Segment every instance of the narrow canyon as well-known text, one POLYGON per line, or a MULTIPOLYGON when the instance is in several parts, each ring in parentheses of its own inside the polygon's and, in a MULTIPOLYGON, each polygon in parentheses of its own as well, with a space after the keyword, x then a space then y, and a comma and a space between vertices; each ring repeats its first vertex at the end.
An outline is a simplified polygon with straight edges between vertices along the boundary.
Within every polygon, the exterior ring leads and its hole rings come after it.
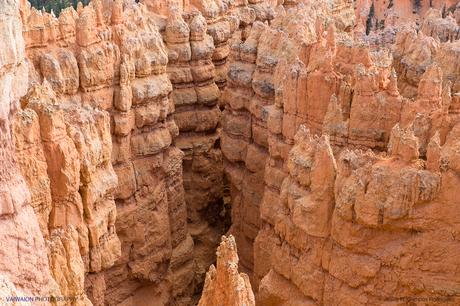
POLYGON ((460 197, 456 192, 460 185, 460 0, 140 0, 44 1, 0 0, 0 305, 217 306, 400 305, 460 305, 460 197), (59 2, 59 11, 36 6, 59 2))

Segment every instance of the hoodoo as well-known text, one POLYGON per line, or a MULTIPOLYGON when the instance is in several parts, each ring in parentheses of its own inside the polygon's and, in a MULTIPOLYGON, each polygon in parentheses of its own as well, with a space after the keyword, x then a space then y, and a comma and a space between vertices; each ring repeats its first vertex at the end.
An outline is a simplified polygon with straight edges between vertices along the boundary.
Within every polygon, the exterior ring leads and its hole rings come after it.
POLYGON ((412 1, 362 0, 94 0, 90 1, 30 0, 0 0, 0 304, 5 305, 235 306, 350 305, 460 305, 460 203, 456 192, 460 182, 460 2, 455 0, 412 1))

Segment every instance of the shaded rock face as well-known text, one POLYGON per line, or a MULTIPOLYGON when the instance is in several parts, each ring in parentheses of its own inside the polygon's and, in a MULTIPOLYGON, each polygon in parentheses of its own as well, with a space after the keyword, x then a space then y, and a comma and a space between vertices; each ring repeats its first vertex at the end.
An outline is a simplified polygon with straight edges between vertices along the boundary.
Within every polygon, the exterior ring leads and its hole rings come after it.
POLYGON ((0 225, 3 257, 0 261, 0 296, 73 296, 72 305, 259 305, 368 305, 411 301, 416 298, 440 300, 453 305, 459 304, 459 220, 455 189, 459 182, 459 20, 456 1, 421 1, 414 13, 413 1, 374 1, 372 24, 385 19, 385 25, 364 32, 372 1, 216 1, 212 0, 170 1, 93 1, 87 7, 67 8, 58 17, 32 9, 26 1, 0 0, 0 36, 6 45, 0 52, 0 225))
MULTIPOLYGON (((216 248, 221 229, 212 227, 211 220, 206 218, 206 212, 214 206, 218 211, 221 205, 223 181, 222 156, 218 146, 219 139, 218 128, 221 113, 218 104, 220 91, 215 81, 215 68, 212 60, 215 49, 212 38, 208 33, 206 20, 200 13, 190 14, 184 14, 185 20, 180 12, 174 12, 167 19, 164 36, 168 50, 168 74, 173 86, 172 98, 175 104, 175 111, 173 118, 179 128, 179 136, 176 140, 176 145, 184 152, 183 167, 183 177, 187 209, 188 227, 194 241, 194 257, 196 261, 197 279, 200 284, 203 280, 203 274, 214 259, 213 253, 216 248)), ((230 32, 222 35, 230 36, 230 32)))
POLYGON ((196 262, 196 280, 202 285, 207 268, 215 261, 214 253, 222 233, 227 230, 229 212, 223 206, 223 160, 220 142, 222 97, 221 93, 227 85, 228 58, 230 51, 230 38, 237 29, 239 32, 246 31, 256 19, 263 21, 272 19, 274 12, 270 5, 262 1, 236 3, 212 1, 193 1, 181 4, 171 2, 164 8, 159 7, 150 1, 143 1, 164 19, 166 17, 163 35, 168 51, 168 75, 173 85, 172 98, 175 105, 174 119, 179 129, 179 135, 175 143, 184 152, 183 167, 183 177, 187 209, 188 227, 194 242, 194 258, 196 262))

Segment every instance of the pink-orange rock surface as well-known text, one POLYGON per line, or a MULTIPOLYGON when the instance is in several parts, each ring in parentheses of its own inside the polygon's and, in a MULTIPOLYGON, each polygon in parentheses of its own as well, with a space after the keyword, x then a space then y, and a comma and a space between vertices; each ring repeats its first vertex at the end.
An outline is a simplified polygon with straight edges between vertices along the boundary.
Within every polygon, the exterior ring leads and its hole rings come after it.
MULTIPOLYGON (((2 297, 14 295, 44 295, 48 296, 61 293, 51 271, 51 264, 48 260, 45 240, 40 231, 44 221, 34 211, 35 205, 35 199, 27 184, 26 178, 22 175, 19 160, 15 147, 15 116, 20 109, 19 99, 26 94, 28 78, 24 40, 21 34, 21 20, 19 12, 19 3, 15 1, 2 1, 0 15, 0 36, 3 46, 0 58, 0 199, 0 238, 2 247, 0 256, 1 292, 2 297)), ((43 179, 47 181, 46 174, 43 179)), ((49 211, 49 207, 44 209, 49 211)))
POLYGON ((458 1, 244 0, 141 0, 93 0, 89 5, 63 9, 59 16, 32 8, 26 0, 0 0, 0 167, 0 296, 2 303, 11 297, 45 297, 28 304, 49 305, 264 305, 458 305, 460 301, 460 221, 456 189, 460 182, 460 5, 458 1), (47 298, 73 298, 60 303, 47 298))
MULTIPOLYGON (((290 10, 280 8, 270 26, 254 24, 246 40, 235 38, 235 54, 229 66, 229 84, 224 93, 225 109, 223 116, 222 150, 226 159, 224 166, 233 186, 232 229, 237 241, 243 270, 249 272, 259 305, 335 305, 380 304, 398 301, 408 303, 418 297, 426 301, 438 299, 452 305, 458 303, 458 281, 454 272, 458 263, 447 263, 442 268, 435 263, 443 256, 433 251, 444 249, 432 237, 448 232, 456 232, 456 221, 451 220, 440 227, 437 215, 451 215, 450 209, 456 205, 449 180, 451 174, 446 161, 444 170, 440 170, 443 150, 451 152, 447 141, 459 119, 455 111, 457 72, 451 45, 456 43, 456 38, 449 34, 447 39, 435 38, 434 48, 443 50, 443 55, 436 58, 412 51, 416 41, 408 38, 403 56, 412 60, 415 66, 427 61, 424 69, 416 68, 417 73, 405 76, 400 69, 409 66, 408 61, 400 57, 403 33, 415 31, 416 25, 408 25, 406 32, 398 33, 395 48, 377 48, 338 23, 327 19, 333 14, 318 2, 288 6, 290 10), (404 78, 414 85, 414 93, 403 91, 404 78), (255 148, 264 148, 259 139, 266 139, 266 149, 254 156, 255 148), (268 57, 276 68, 265 70, 264 62, 268 57), (266 124, 261 130, 253 127, 261 118, 266 124), (266 70, 269 81, 262 87, 261 77, 266 70), (258 170, 263 179, 252 179, 258 170), (403 259, 411 252, 409 262, 403 259), (243 116, 246 109, 251 114, 243 116)), ((428 28, 414 35, 432 35, 443 27, 433 17, 432 10, 421 25, 428 28)), ((442 239, 447 245, 442 253, 451 258, 458 248, 456 238, 442 239)), ((425 52, 427 44, 419 43, 418 51, 425 52)))
POLYGON ((192 258, 193 242, 188 232, 182 173, 182 152, 172 143, 180 131, 172 117, 175 105, 170 97, 172 86, 167 74, 168 52, 156 24, 145 8, 134 3, 126 5, 117 0, 107 8, 97 1, 77 11, 67 8, 58 18, 35 10, 24 4, 21 8, 29 63, 30 93, 23 99, 16 130, 19 162, 32 192, 33 204, 42 227, 51 233, 42 234, 49 241, 49 258, 52 270, 63 295, 86 294, 92 303, 98 305, 136 305, 145 299, 157 300, 160 304, 175 300, 187 303, 193 293, 194 263, 192 258), (69 270, 53 268, 54 265, 68 266, 69 270))
POLYGON ((234 237, 230 235, 229 237, 222 236, 222 241, 217 250, 217 267, 211 265, 207 273, 202 296, 199 302, 198 306, 228 305, 240 305, 255 306, 255 300, 250 283, 249 278, 246 274, 238 272, 238 260, 237 249, 234 237))

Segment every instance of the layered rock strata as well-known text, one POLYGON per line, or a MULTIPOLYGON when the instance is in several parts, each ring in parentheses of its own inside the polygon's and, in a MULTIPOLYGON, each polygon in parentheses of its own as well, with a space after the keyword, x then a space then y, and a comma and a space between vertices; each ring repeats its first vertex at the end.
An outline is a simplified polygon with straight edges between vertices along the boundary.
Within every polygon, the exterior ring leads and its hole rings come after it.
POLYGON ((184 14, 188 22, 183 19, 182 14, 174 12, 168 18, 164 35, 169 58, 168 67, 168 74, 173 86, 172 99, 175 105, 175 111, 173 118, 179 129, 179 136, 176 141, 176 145, 184 152, 183 168, 183 176, 189 228, 195 243, 194 251, 198 274, 198 279, 202 282, 207 267, 213 263, 213 252, 217 246, 222 229, 219 228, 219 219, 211 220, 217 217, 221 209, 223 171, 222 166, 222 156, 219 147, 218 127, 220 119, 220 110, 218 104, 220 93, 219 89, 215 82, 215 70, 212 58, 215 49, 212 38, 207 33, 207 24, 203 16, 199 13, 184 14))
MULTIPOLYGON (((445 155, 444 170, 439 170, 442 152, 450 152, 458 118, 452 105, 457 98, 451 96, 452 81, 443 79, 442 69, 435 63, 428 66, 418 82, 416 99, 408 100, 399 94, 397 77, 389 50, 373 50, 336 28, 326 19, 296 15, 293 9, 285 13, 281 10, 270 26, 253 27, 246 42, 237 42, 237 55, 230 65, 229 80, 235 79, 237 90, 229 91, 225 101, 232 113, 223 115, 233 120, 233 105, 246 100, 232 95, 244 89, 247 93, 239 96, 257 96, 259 54, 264 54, 263 40, 275 29, 281 30, 284 40, 282 52, 274 46, 270 50, 276 65, 273 75, 274 104, 249 101, 252 110, 260 108, 265 116, 269 152, 260 168, 264 173, 264 186, 244 180, 246 171, 257 163, 248 161, 251 140, 244 140, 243 132, 229 139, 235 142, 225 146, 225 124, 221 150, 230 163, 225 164, 226 172, 237 173, 231 181, 240 188, 232 200, 244 198, 243 205, 233 205, 239 213, 233 226, 238 244, 243 246, 242 263, 244 269, 245 241, 238 237, 246 235, 251 224, 247 217, 252 209, 256 210, 260 229, 253 245, 254 267, 253 283, 258 293, 258 302, 262 305, 282 305, 379 304, 396 300, 404 301, 418 295, 426 299, 440 299, 453 305, 457 302, 457 280, 447 267, 456 263, 447 261, 444 267, 437 266, 433 250, 442 248, 431 237, 456 230, 456 221, 452 220, 440 227, 436 226, 432 209, 447 215, 456 202, 451 195, 449 159, 454 157, 445 155), (263 200, 246 197, 244 190, 259 188, 263 200), (417 258, 418 265, 406 265, 407 248, 415 248, 411 258, 417 258), (253 50, 257 64, 243 63, 242 58, 249 58, 243 50, 253 50), (303 18, 310 27, 305 26, 299 34, 295 25, 303 18), (251 35, 258 38, 248 47, 251 35)), ((298 6, 298 11, 313 17, 318 6, 298 6)), ((452 237, 446 240, 446 254, 453 254, 457 241, 452 237)), ((250 118, 228 126, 232 129, 248 125, 255 118, 250 118)), ((281 40, 272 38, 271 43, 281 40)))
MULTIPOLYGON (((326 20, 348 30, 353 26, 353 11, 349 2, 344 2, 349 13, 341 11, 335 20, 329 17, 334 15, 334 6, 326 2, 316 2, 291 7, 287 14, 283 7, 279 7, 277 17, 271 21, 272 27, 256 21, 250 30, 237 31, 232 42, 232 52, 228 75, 228 84, 223 95, 225 109, 222 120, 223 130, 221 140, 221 148, 225 157, 224 168, 231 184, 232 212, 232 232, 238 244, 241 266, 247 271, 253 271, 254 259, 253 244, 261 225, 260 208, 264 195, 264 177, 273 180, 279 180, 283 163, 280 153, 289 150, 289 144, 279 144, 279 137, 269 137, 271 128, 275 134, 283 134, 292 138, 297 126, 304 120, 310 120, 314 126, 320 129, 331 94, 339 91, 340 81, 327 65, 328 57, 323 64, 324 55, 323 50, 316 50, 322 56, 314 59, 314 65, 326 66, 324 71, 331 72, 327 76, 321 70, 309 75, 313 88, 308 92, 297 87, 297 77, 306 84, 306 73, 300 74, 301 62, 289 66, 282 63, 298 56, 308 57, 311 51, 307 44, 311 45, 316 36, 316 20, 326 20), (301 106, 304 110, 303 118, 296 118, 295 105, 289 105, 294 109, 285 108, 290 117, 281 124, 282 114, 281 106, 282 92, 292 100, 298 95, 301 99, 312 100, 313 95, 318 100, 315 105, 310 106, 311 111, 307 114, 308 102, 301 106)), ((326 40, 322 40, 317 45, 326 44, 326 40)))
POLYGON ((193 305, 207 266, 214 261, 214 249, 226 227, 222 203, 223 173, 230 184, 233 237, 224 238, 218 250, 217 265, 207 274, 200 305, 285 305, 358 305, 439 301, 451 306, 459 304, 459 259, 457 203, 459 133, 458 4, 454 1, 285 1, 280 5, 274 1, 145 1, 145 5, 127 1, 95 1, 87 6, 63 10, 59 17, 29 8, 25 1, 0 1, 0 36, 7 45, 0 53, 0 208, 4 259, 0 260, 0 296, 72 296, 72 305, 193 305), (366 25, 370 19, 372 31, 366 36, 366 25), (248 276, 238 273, 238 265, 248 276))
POLYGON ((47 296, 60 294, 60 289, 53 278, 47 255, 47 248, 40 227, 44 222, 35 214, 33 205, 34 201, 33 196, 28 188, 26 180, 22 174, 16 152, 14 137, 14 117, 20 108, 19 100, 27 91, 27 65, 25 57, 25 45, 21 32, 21 21, 19 13, 19 3, 15 1, 1 1, 0 22, 0 37, 3 43, 0 59, 0 197, 0 225, 2 246, 0 267, 1 279, 1 294, 2 298, 12 295, 25 296, 47 296))
POLYGON ((167 1, 160 3, 146 3, 148 8, 131 3, 94 1, 85 7, 79 5, 77 11, 70 8, 63 10, 59 17, 33 9, 23 0, 20 12, 24 26, 23 35, 28 55, 31 93, 23 102, 23 109, 17 123, 17 150, 22 158, 20 162, 33 195, 33 203, 45 239, 51 230, 62 240, 64 236, 80 249, 56 253, 68 253, 66 262, 77 261, 74 273, 79 275, 76 283, 68 279, 68 275, 56 276, 60 285, 68 292, 83 295, 83 279, 88 297, 95 304, 136 303, 147 296, 166 302, 174 300, 179 303, 188 303, 196 282, 203 278, 205 270, 214 260, 214 250, 224 229, 220 215, 222 208, 222 159, 219 147, 220 91, 225 87, 226 61, 229 51, 228 40, 238 26, 249 26, 256 18, 262 20, 273 18, 271 7, 262 2, 230 4, 200 2, 186 3, 167 1), (57 150, 63 152, 64 160, 54 161, 50 156, 57 150), (49 109, 58 117, 41 120, 49 109), (60 132, 48 135, 46 130, 50 124, 60 132), (50 179, 37 182, 37 171, 50 179), (24 134, 30 127, 34 130, 33 135, 24 134), (32 150, 39 158, 27 154, 32 150), (245 23, 239 22, 247 14, 245 23), (111 140, 106 138, 110 130, 111 140))
MULTIPOLYGON (((228 40, 239 24, 239 17, 233 11, 239 12, 242 8, 233 9, 231 3, 195 1, 185 3, 167 2, 162 7, 150 1, 144 1, 150 10, 158 16, 160 26, 168 52, 168 74, 173 86, 171 98, 175 105, 174 119, 178 126, 180 134, 176 141, 177 146, 185 153, 183 161, 183 174, 187 208, 188 226, 194 241, 194 258, 196 262, 196 280, 202 284, 208 266, 215 261, 214 253, 221 235, 226 231, 228 213, 224 209, 222 200, 223 196, 223 171, 219 132, 221 112, 219 106, 221 91, 226 85, 226 63, 229 51, 228 40)), ((248 7, 243 2, 242 7, 248 7)))
MULTIPOLYGON (((144 8, 135 4, 126 5, 117 0, 107 9, 98 1, 76 12, 71 8, 64 10, 59 19, 23 6, 22 14, 32 82, 41 83, 43 79, 56 93, 51 108, 62 108, 63 119, 42 119, 55 122, 60 135, 51 128, 49 137, 41 135, 46 158, 48 142, 56 142, 57 150, 68 152, 61 162, 65 165, 48 165, 53 202, 58 208, 60 199, 71 201, 55 213, 51 212, 47 227, 74 225, 88 227, 87 241, 79 244, 84 264, 83 271, 75 272, 86 284, 79 289, 85 290, 94 304, 135 303, 148 297, 169 302, 173 296, 180 300, 193 293, 194 265, 192 258, 193 242, 187 230, 187 220, 182 177, 182 152, 172 144, 179 131, 172 117, 174 105, 169 96, 173 88, 167 74, 168 52, 155 23, 144 8), (68 148, 62 139, 66 131, 71 140, 68 148), (56 184, 62 184, 53 189, 53 180, 56 175, 56 184), (67 185, 63 178, 72 180, 67 185)), ((33 107, 28 104, 40 117, 48 115, 48 106, 33 107)), ((44 211, 43 224, 48 212, 44 211)), ((44 122, 43 130, 49 129, 44 122)))
POLYGON ((228 213, 222 205, 223 191, 223 177, 222 154, 220 148, 220 123, 222 102, 221 94, 227 83, 227 60, 230 50, 229 40, 235 30, 246 31, 255 20, 268 20, 273 18, 273 10, 269 4, 262 1, 234 3, 223 3, 212 1, 194 1, 181 5, 170 1, 163 9, 146 1, 151 10, 165 19, 163 33, 168 51, 168 74, 173 86, 172 98, 175 104, 174 119, 179 128, 180 134, 176 141, 177 146, 185 153, 183 166, 189 229, 195 244, 194 255, 197 265, 197 281, 202 282, 208 266, 213 263, 215 249, 218 245, 220 235, 226 231, 228 213))

